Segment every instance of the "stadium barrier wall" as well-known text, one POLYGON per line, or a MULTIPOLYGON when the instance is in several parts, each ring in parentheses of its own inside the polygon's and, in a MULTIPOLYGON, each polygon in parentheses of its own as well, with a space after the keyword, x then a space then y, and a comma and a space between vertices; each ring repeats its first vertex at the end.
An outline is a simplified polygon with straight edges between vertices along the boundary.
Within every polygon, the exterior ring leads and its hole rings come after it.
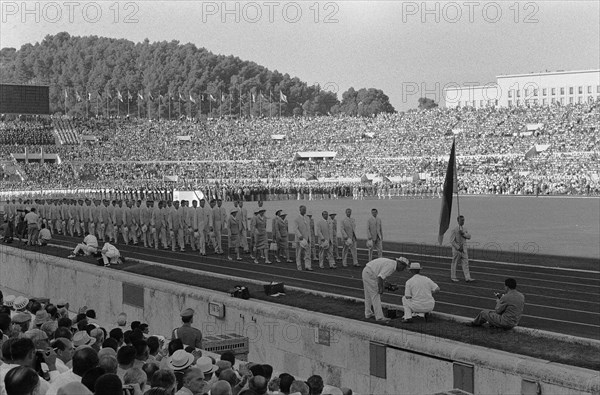
POLYGON ((65 298, 75 310, 84 305, 94 309, 103 322, 115 322, 120 311, 127 313, 129 322, 136 320, 148 323, 152 333, 170 337, 172 329, 180 324, 179 312, 187 306, 195 309, 194 325, 202 330, 205 336, 227 333, 236 333, 250 338, 249 361, 273 364, 276 371, 288 372, 297 377, 305 378, 319 373, 327 384, 352 388, 357 394, 429 394, 456 388, 479 394, 507 393, 572 394, 600 395, 600 376, 598 372, 430 336, 259 301, 235 299, 226 294, 200 288, 180 285, 172 282, 90 265, 86 263, 0 245, 0 285, 16 292, 35 297, 65 298), (218 314, 220 306, 224 306, 224 318, 217 318, 209 313, 218 314))

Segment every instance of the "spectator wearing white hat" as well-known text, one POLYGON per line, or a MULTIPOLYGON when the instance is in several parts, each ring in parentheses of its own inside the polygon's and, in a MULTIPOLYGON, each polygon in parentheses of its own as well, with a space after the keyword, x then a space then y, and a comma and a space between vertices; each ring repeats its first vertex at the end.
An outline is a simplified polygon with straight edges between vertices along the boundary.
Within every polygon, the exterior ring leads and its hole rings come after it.
POLYGON ((195 367, 199 368, 203 372, 204 376, 204 380, 211 384, 216 381, 216 379, 213 374, 218 370, 218 366, 214 364, 212 358, 205 356, 199 358, 196 362, 195 367))
POLYGON ((96 253, 98 248, 98 240, 95 235, 86 232, 86 236, 84 238, 83 243, 78 244, 71 254, 67 258, 75 258, 78 254, 82 253, 88 256, 96 253))
POLYGON ((410 323, 415 314, 427 314, 434 310, 435 303, 434 294, 440 291, 439 286, 429 278, 420 274, 421 266, 416 262, 412 262, 408 268, 409 272, 412 276, 405 284, 405 294, 402 300, 404 315, 402 322, 406 323, 410 323))

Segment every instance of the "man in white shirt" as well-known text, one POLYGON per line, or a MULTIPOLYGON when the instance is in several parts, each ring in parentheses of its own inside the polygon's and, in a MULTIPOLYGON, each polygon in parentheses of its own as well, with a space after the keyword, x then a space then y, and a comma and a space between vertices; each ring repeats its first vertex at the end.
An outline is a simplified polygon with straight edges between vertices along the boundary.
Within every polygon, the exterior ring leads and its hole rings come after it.
POLYGON ((451 233, 450 240, 452 247, 452 254, 453 252, 451 267, 451 279, 454 283, 459 281, 456 275, 456 270, 459 262, 460 262, 466 282, 472 282, 475 280, 470 277, 468 254, 466 242, 472 238, 464 226, 465 220, 464 216, 461 215, 457 217, 458 226, 453 229, 451 233))
POLYGON ((28 228, 28 238, 27 245, 32 245, 37 243, 38 237, 39 228, 38 224, 40 220, 38 215, 36 212, 35 208, 31 208, 31 210, 26 214, 24 218, 28 228))
POLYGON ((439 286, 428 277, 420 275, 421 265, 415 261, 410 264, 409 271, 413 276, 406 282, 405 289, 405 295, 402 300, 404 311, 403 323, 408 323, 412 322, 413 314, 426 314, 434 310, 435 300, 432 295, 440 291, 439 286))
POLYGON ((86 231, 86 235, 82 243, 78 244, 72 253, 68 258, 74 258, 83 251, 84 255, 88 256, 93 254, 97 252, 98 246, 98 241, 95 235, 87 233, 86 231))
POLYGON ((378 257, 381 258, 382 256, 382 224, 381 220, 378 216, 378 210, 374 208, 371 211, 372 216, 368 219, 367 228, 367 240, 368 254, 369 262, 373 257, 373 250, 377 251, 378 257))
POLYGON ((80 382, 84 374, 89 370, 99 365, 99 360, 97 352, 92 348, 88 346, 82 346, 75 351, 72 361, 73 369, 59 375, 53 380, 46 394, 49 395, 56 395, 61 387, 73 382, 80 382))
MULTIPOLYGON (((4 385, 4 380, 7 373, 12 369, 19 366, 25 366, 33 368, 35 359, 36 348, 32 340, 27 338, 8 339, 7 342, 11 342, 10 346, 10 359, 5 353, 4 357, 5 363, 0 366, 0 395, 6 395, 6 391, 4 385)), ((56 355, 52 349, 48 348, 44 354, 44 361, 49 368, 50 382, 54 382, 59 375, 55 365, 56 355)), ((41 395, 46 395, 50 387, 50 383, 40 376, 40 386, 38 392, 41 395)))
POLYGON ((41 230, 39 231, 38 240, 38 244, 41 246, 46 246, 51 240, 51 234, 49 230, 47 229, 45 224, 41 224, 41 230))
POLYGON ((105 242, 101 251, 103 261, 105 266, 110 266, 110 264, 122 264, 120 253, 118 249, 113 245, 108 242, 105 242))
POLYGON ((72 343, 69 339, 65 338, 58 338, 52 342, 52 348, 56 350, 57 357, 56 362, 56 367, 59 373, 64 373, 71 369, 67 365, 72 359, 74 352, 74 348, 72 343))
POLYGON ((376 321, 387 322, 391 319, 384 317, 381 302, 381 295, 383 295, 385 279, 392 275, 396 271, 403 271, 408 263, 407 258, 401 257, 395 260, 384 258, 378 258, 371 261, 366 265, 362 272, 363 287, 364 287, 365 318, 372 318, 374 314, 376 321))

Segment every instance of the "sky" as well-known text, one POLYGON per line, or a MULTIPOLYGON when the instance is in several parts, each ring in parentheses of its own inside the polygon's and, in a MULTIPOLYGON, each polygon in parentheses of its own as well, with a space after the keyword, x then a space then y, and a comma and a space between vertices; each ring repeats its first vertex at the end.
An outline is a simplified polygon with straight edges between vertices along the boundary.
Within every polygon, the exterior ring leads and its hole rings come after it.
POLYGON ((338 93, 338 99, 349 88, 378 88, 388 95, 393 106, 399 111, 415 108, 419 97, 426 96, 443 104, 443 87, 448 84, 486 84, 494 81, 497 75, 563 70, 600 69, 600 1, 458 1, 454 2, 390 1, 190 1, 0 1, 0 47, 19 48, 22 44, 39 42, 47 35, 65 31, 74 36, 94 35, 126 39, 136 42, 145 40, 191 42, 216 54, 233 55, 262 65, 338 93))

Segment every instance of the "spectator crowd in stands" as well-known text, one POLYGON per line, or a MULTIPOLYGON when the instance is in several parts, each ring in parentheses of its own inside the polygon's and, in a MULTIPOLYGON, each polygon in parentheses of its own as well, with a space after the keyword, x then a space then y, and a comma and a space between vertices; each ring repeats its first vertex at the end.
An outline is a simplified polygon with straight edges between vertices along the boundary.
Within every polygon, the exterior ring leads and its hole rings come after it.
MULTIPOLYGON (((443 182, 452 135, 456 138, 460 188, 466 194, 596 194, 600 192, 600 174, 599 102, 564 106, 513 108, 444 108, 398 114, 382 114, 374 118, 348 117, 221 119, 185 121, 122 119, 107 120, 97 119, 55 121, 56 129, 64 132, 77 130, 80 136, 93 135, 98 141, 69 145, 44 147, 44 152, 59 154, 62 163, 32 163, 22 166, 25 180, 19 183, 5 181, 4 186, 9 189, 64 188, 147 188, 202 189, 209 187, 233 189, 320 189, 324 179, 351 190, 362 187, 357 180, 366 175, 392 180, 381 188, 400 191, 416 190, 420 194, 435 194, 443 182), (297 152, 326 151, 337 153, 333 159, 305 161, 296 159, 297 152), (548 149, 533 156, 524 156, 535 145, 549 145, 548 149), (312 177, 321 181, 307 183, 304 179, 312 177), (528 132, 527 125, 540 125, 528 132), (165 182, 164 177, 172 177, 174 181, 165 182)), ((41 143, 37 130, 48 126, 27 122, 11 121, 0 124, 1 129, 10 131, 0 141, 0 156, 8 161, 10 153, 28 148, 33 153, 41 143)))
POLYGON ((202 333, 192 326, 194 311, 188 308, 181 312, 181 325, 172 331, 178 334, 169 341, 160 335, 151 335, 152 328, 138 320, 128 323, 126 314, 120 313, 113 328, 104 326, 94 310, 83 305, 76 314, 69 311, 70 305, 64 300, 57 300, 52 303, 46 300, 31 300, 23 296, 6 295, 5 299, 0 291, 0 395, 34 394, 39 395, 204 395, 262 395, 266 394, 305 395, 351 395, 353 390, 325 385, 321 376, 316 374, 304 381, 284 372, 277 372, 272 365, 238 362, 233 351, 223 351, 218 359, 202 353, 202 333))

